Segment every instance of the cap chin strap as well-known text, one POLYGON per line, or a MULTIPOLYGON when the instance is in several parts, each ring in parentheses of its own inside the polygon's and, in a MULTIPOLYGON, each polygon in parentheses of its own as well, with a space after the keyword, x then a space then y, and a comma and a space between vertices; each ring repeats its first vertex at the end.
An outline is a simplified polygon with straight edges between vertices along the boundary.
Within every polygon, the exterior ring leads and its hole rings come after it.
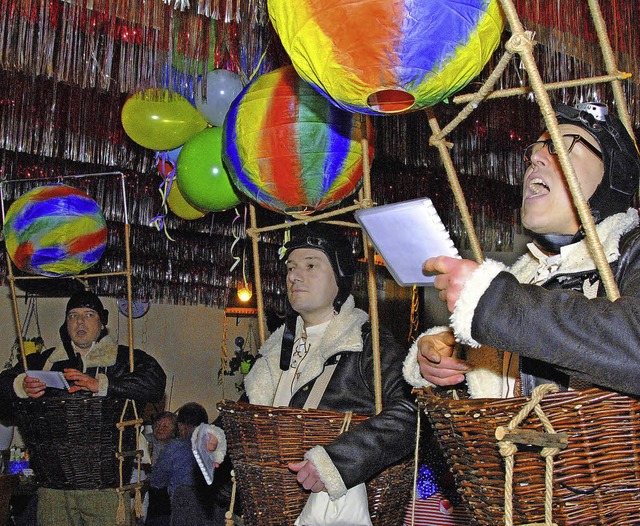
POLYGON ((584 233, 581 228, 575 235, 567 234, 540 234, 532 233, 532 237, 535 244, 543 251, 553 254, 559 254, 562 247, 570 245, 584 239, 584 233))
POLYGON ((288 305, 281 347, 280 362, 280 370, 285 371, 289 370, 294 344, 297 318, 297 313, 288 305))

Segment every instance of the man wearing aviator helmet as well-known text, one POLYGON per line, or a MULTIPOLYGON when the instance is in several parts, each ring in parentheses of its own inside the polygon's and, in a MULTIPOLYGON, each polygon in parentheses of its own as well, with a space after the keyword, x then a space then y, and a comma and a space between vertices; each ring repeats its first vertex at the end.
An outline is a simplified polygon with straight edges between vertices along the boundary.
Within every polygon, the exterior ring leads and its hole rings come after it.
MULTIPOLYGON (((375 406, 371 330, 367 314, 354 306, 354 298, 350 295, 355 268, 352 245, 345 236, 328 226, 312 224, 293 232, 291 241, 285 244, 286 282, 289 307, 285 323, 266 340, 253 367, 245 379, 246 394, 250 403, 271 406, 307 407, 369 415, 375 415, 375 406)), ((302 487, 313 492, 326 491, 332 500, 346 495, 347 489, 369 480, 381 471, 410 454, 415 440, 417 413, 408 385, 402 379, 402 359, 406 352, 394 340, 388 331, 380 329, 383 411, 345 432, 328 445, 315 447, 308 451, 300 461, 289 465, 302 487)))
POLYGON ((412 348, 405 362, 405 378, 413 385, 453 385, 465 380, 473 397, 503 397, 529 395, 537 384, 554 382, 563 389, 596 385, 634 395, 640 394, 640 270, 640 235, 638 211, 632 206, 640 178, 640 157, 633 140, 617 117, 610 115, 603 104, 589 103, 571 107, 560 104, 555 107, 560 130, 581 187, 595 220, 597 232, 621 295, 614 303, 607 299, 552 143, 547 132, 525 150, 526 169, 523 189, 522 222, 532 235, 529 251, 510 268, 494 261, 476 262, 439 257, 427 260, 424 265, 425 271, 439 273, 434 283, 451 312, 451 328, 433 328, 422 336, 412 348), (456 341, 469 345, 465 359, 452 353, 456 341))

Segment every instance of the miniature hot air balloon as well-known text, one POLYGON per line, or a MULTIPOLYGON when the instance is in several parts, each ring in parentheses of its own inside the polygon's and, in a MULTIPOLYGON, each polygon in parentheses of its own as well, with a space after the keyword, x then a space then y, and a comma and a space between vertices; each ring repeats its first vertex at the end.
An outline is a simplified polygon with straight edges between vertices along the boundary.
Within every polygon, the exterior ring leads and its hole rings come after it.
MULTIPOLYGON (((311 213, 337 204, 357 189, 363 174, 362 116, 340 110, 300 78, 290 65, 258 77, 253 83, 247 86, 231 105, 223 127, 223 158, 232 182, 241 192, 268 209, 288 213, 311 213)), ((368 124, 369 156, 373 156, 373 128, 368 124)))
POLYGON ((16 267, 25 272, 40 275, 54 277, 78 274, 98 262, 105 250, 107 239, 107 228, 105 219, 97 203, 87 194, 70 186, 57 184, 38 187, 28 192, 12 203, 7 212, 4 224, 4 233, 7 252, 16 267))
POLYGON ((505 21, 498 0, 362 0, 350 3, 339 0, 268 0, 269 15, 282 43, 299 75, 343 109, 354 112, 373 114, 385 114, 405 112, 432 106, 460 90, 480 73, 499 44, 505 21))

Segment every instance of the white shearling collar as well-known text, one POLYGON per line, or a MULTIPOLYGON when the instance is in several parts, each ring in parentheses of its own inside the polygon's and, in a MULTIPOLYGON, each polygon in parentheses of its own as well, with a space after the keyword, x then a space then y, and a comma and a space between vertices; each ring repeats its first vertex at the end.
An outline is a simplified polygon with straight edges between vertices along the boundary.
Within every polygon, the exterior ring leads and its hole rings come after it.
MULTIPOLYGON (((85 370, 94 367, 107 367, 115 364, 117 357, 118 345, 107 336, 105 336, 92 347, 82 358, 85 370)), ((69 358, 62 342, 60 342, 49 357, 47 361, 54 363, 66 360, 69 358)))
MULTIPOLYGON (((622 236, 640 224, 638 211, 632 207, 625 213, 621 213, 608 217, 596 226, 596 230, 608 262, 616 261, 619 257, 619 241, 622 236)), ((563 274, 584 272, 597 268, 591 255, 587 243, 584 239, 572 246, 572 249, 562 256, 560 264, 554 274, 563 274)), ((536 272, 538 261, 532 254, 527 253, 516 261, 510 270, 521 282, 529 282, 536 272)))
MULTIPOLYGON (((368 315, 363 311, 355 307, 354 298, 350 295, 339 312, 331 321, 327 328, 316 352, 311 354, 306 358, 308 362, 303 374, 299 380, 299 385, 304 385, 321 374, 325 363, 331 357, 342 352, 361 352, 363 346, 360 327, 368 320, 368 315)), ((251 404, 268 406, 272 404, 281 372, 280 367, 280 357, 284 325, 278 329, 268 338, 260 349, 261 359, 257 360, 245 380, 245 388, 251 404)), ((298 316, 296 334, 302 330, 302 320, 298 316)))

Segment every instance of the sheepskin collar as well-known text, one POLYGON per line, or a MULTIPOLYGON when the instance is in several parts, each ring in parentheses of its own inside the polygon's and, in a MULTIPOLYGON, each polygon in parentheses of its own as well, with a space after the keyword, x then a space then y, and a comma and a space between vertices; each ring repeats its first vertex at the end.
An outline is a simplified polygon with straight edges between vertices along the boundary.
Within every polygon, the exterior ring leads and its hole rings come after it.
MULTIPOLYGON (((299 381, 300 385, 304 385, 320 375, 327 360, 337 354, 344 352, 361 352, 363 347, 361 331, 361 327, 368 319, 368 315, 363 311, 355 307, 354 298, 350 295, 339 312, 330 322, 317 349, 306 357, 307 365, 299 381)), ((259 405, 272 405, 281 372, 279 365, 284 325, 273 333, 265 342, 260 350, 261 359, 257 360, 245 380, 245 388, 251 404, 259 405)), ((303 325, 302 319, 297 317, 296 335, 301 333, 303 325)))
MULTIPOLYGON (((106 367, 116 364, 118 345, 107 336, 105 336, 92 347, 82 358, 83 363, 85 370, 94 367, 106 367)), ((47 360, 53 363, 70 359, 69 358, 62 342, 61 341, 47 360)))
MULTIPOLYGON (((640 222, 637 209, 631 208, 625 213, 616 214, 607 218, 595 226, 607 260, 610 263, 619 259, 619 241, 622 236, 638 226, 640 222)), ((595 262, 591 256, 586 240, 584 239, 572 246, 565 258, 564 255, 557 270, 554 274, 570 274, 590 271, 596 268, 595 262)), ((510 270, 521 282, 529 282, 536 272, 538 261, 531 253, 527 253, 516 261, 510 270)))

